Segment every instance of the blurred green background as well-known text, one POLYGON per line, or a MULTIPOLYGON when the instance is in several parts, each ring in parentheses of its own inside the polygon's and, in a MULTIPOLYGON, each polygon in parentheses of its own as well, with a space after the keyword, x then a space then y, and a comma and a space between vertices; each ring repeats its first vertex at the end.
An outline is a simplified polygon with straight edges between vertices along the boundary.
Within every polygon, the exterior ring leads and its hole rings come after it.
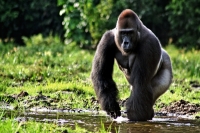
MULTIPOLYGON (((154 106, 156 112, 165 107, 173 105, 173 102, 184 100, 194 104, 199 107, 200 95, 200 10, 200 0, 106 0, 17 0, 0 0, 0 98, 0 103, 5 103, 11 105, 22 112, 35 106, 60 109, 87 109, 96 110, 100 109, 99 104, 95 104, 90 100, 96 98, 90 77, 91 70, 95 49, 103 33, 108 30, 115 28, 116 23, 118 16, 124 9, 128 8, 134 10, 138 15, 144 24, 155 33, 170 56, 172 62, 174 78, 169 90, 157 100, 154 106), (49 99, 46 100, 33 100, 41 94, 49 99), (28 96, 19 97, 22 92, 28 92, 28 96), (50 101, 55 98, 57 101, 50 101)), ((20 114, 15 114, 9 119, 4 119, 4 113, 0 113, 0 132, 57 132, 61 131, 66 132, 70 132, 70 126, 44 123, 36 122, 26 122, 26 125, 18 123, 15 118, 20 114)), ((116 64, 114 66, 113 78, 118 87, 120 100, 123 100, 130 96, 129 85, 116 64)), ((94 129, 98 132, 105 130, 99 127, 94 129)), ((193 115, 200 116, 199 110, 193 115)), ((76 124, 76 132, 83 132, 78 130, 76 124)), ((87 130, 84 127, 84 132, 87 132, 87 130)), ((123 111, 125 107, 121 107, 123 111)))
POLYGON ((116 23, 117 18, 121 11, 127 8, 129 8, 135 11, 146 26, 154 32, 164 46, 171 43, 179 47, 200 49, 200 7, 200 1, 198 0, 157 0, 123 0, 125 1, 117 0, 45 0, 41 1, 35 0, 0 0, 0 34, 1 42, 13 41, 20 45, 24 45, 23 36, 28 37, 41 33, 44 36, 55 35, 60 37, 66 43, 74 42, 79 46, 86 49, 95 48, 103 33, 107 30, 114 28, 116 23))

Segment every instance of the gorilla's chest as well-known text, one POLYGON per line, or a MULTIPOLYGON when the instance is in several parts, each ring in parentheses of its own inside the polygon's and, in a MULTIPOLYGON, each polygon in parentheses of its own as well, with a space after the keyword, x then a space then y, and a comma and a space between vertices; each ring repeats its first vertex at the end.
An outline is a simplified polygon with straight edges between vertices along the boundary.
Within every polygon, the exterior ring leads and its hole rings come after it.
POLYGON ((122 55, 122 53, 121 52, 117 52, 115 56, 115 58, 117 62, 120 69, 121 70, 128 76, 130 75, 131 69, 134 63, 135 57, 135 55, 134 54, 126 55, 122 55))

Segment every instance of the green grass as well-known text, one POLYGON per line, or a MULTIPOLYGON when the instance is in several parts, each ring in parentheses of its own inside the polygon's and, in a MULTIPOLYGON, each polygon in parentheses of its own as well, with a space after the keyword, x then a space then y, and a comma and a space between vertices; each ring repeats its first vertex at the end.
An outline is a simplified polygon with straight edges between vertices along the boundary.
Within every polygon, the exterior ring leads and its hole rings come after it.
POLYGON ((196 50, 193 49, 193 50, 188 51, 184 49, 178 49, 172 45, 170 45, 166 47, 166 49, 171 57, 173 69, 173 73, 174 79, 173 77, 173 82, 170 87, 168 91, 162 95, 156 103, 155 108, 156 106, 156 110, 157 110, 161 109, 157 106, 164 104, 168 105, 172 102, 177 101, 182 99, 188 101, 192 103, 198 103, 199 105, 200 97, 200 89, 198 88, 193 87, 192 84, 194 82, 198 82, 196 83, 200 84, 200 61, 199 54, 200 56, 200 51, 196 50))
POLYGON ((200 51, 195 50, 187 51, 182 49, 180 50, 171 45, 169 45, 166 49, 170 55, 172 60, 173 70, 173 76, 174 74, 173 82, 169 90, 169 91, 162 96, 164 101, 165 99, 167 103, 169 103, 176 100, 184 99, 189 101, 193 103, 199 103, 200 91, 199 91, 193 87, 192 86, 192 82, 198 82, 199 85, 200 81, 200 61, 199 54, 200 56, 200 51))
MULTIPOLYGON (((39 35, 31 38, 24 38, 25 42, 28 46, 24 47, 15 46, 13 43, 7 44, 0 44, 0 101, 5 100, 7 95, 19 94, 22 90, 28 92, 29 96, 36 96, 39 92, 52 98, 59 98, 58 108, 64 103, 70 103, 72 108, 92 108, 92 104, 85 105, 85 101, 95 96, 90 77, 90 73, 92 64, 92 60, 94 55, 94 51, 81 49, 73 44, 65 45, 56 38, 53 37, 43 38, 39 35), (62 93, 66 91, 72 93, 62 93), (70 100, 72 99, 79 99, 77 100, 70 100)), ((200 91, 192 87, 192 83, 196 82, 200 83, 200 51, 196 50, 192 50, 188 51, 183 49, 178 49, 172 45, 170 45, 165 48, 171 57, 173 68, 173 73, 174 75, 173 82, 168 91, 160 97, 155 106, 156 110, 160 110, 159 105, 164 104, 168 105, 172 102, 182 99, 189 101, 192 103, 199 103, 200 97, 200 91)), ((45 123, 41 123, 32 121, 23 123, 19 123, 12 119, 7 119, 0 122, 0 132, 4 131, 9 132, 23 131, 34 132, 57 132, 66 130, 78 131, 86 132, 86 129, 82 129, 77 126, 76 130, 68 128, 66 129, 55 124, 45 123)), ((120 99, 126 99, 130 94, 129 86, 124 76, 115 63, 115 67, 113 77, 117 84, 120 94, 120 99)), ((16 101, 12 103, 15 106, 21 106, 22 103, 16 101)), ((102 131, 98 130, 101 132, 105 131, 102 127, 102 131)))
POLYGON ((82 128, 77 125, 73 128, 69 127, 61 126, 55 123, 45 123, 33 121, 23 122, 18 122, 13 119, 8 119, 6 120, 1 120, 0 125, 0 132, 3 133, 66 133, 89 133, 86 129, 82 128))

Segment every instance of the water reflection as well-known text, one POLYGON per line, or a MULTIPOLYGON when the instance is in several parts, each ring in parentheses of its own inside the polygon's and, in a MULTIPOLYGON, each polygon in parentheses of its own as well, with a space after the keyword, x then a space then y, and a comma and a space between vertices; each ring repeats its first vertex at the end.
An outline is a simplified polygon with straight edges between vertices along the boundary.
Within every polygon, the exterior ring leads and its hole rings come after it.
MULTIPOLYGON (((145 132, 156 133, 192 133, 190 132, 199 133, 200 131, 200 124, 197 122, 193 120, 180 119, 174 118, 169 118, 165 117, 163 118, 153 118, 153 120, 145 122, 135 122, 125 121, 118 123, 117 122, 112 124, 112 127, 118 127, 116 128, 112 128, 111 132, 116 132, 116 130, 114 129, 118 129, 117 132, 124 133, 147 133, 145 132)), ((107 123, 107 127, 109 124, 111 123, 107 123)))
POLYGON ((153 118, 153 120, 145 122, 136 122, 130 121, 125 117, 120 117, 114 120, 106 116, 105 113, 94 112, 88 111, 83 111, 80 113, 78 113, 62 111, 56 110, 58 111, 40 111, 28 112, 8 111, 9 110, 5 111, 5 116, 3 117, 11 117, 15 116, 16 121, 24 121, 33 120, 41 122, 51 122, 70 127, 72 127, 72 128, 77 124, 81 127, 82 127, 90 131, 95 132, 99 130, 100 129, 104 128, 109 132, 116 133, 114 132, 123 133, 144 133, 148 132, 153 133, 192 133, 200 133, 200 124, 199 122, 194 120, 184 119, 172 116, 171 117, 167 116, 157 117, 153 118))

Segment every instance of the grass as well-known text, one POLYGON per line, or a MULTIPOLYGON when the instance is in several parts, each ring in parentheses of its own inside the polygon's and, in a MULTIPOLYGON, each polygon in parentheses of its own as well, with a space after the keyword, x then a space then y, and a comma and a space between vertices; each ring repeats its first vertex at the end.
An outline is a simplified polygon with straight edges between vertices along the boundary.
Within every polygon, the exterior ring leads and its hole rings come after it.
MULTIPOLYGON (((94 97, 95 95, 90 78, 90 74, 93 56, 94 56, 94 51, 81 49, 73 44, 65 45, 56 38, 51 36, 47 38, 44 38, 40 35, 30 38, 24 38, 24 40, 27 45, 26 47, 20 46, 22 47, 16 46, 12 43, 4 44, 0 43, 0 101, 6 101, 8 95, 16 95, 23 91, 28 92, 29 96, 35 96, 42 92, 42 94, 46 95, 53 99, 59 99, 57 106, 59 108, 65 103, 70 103, 70 108, 84 108, 88 109, 94 106, 90 103, 85 106, 85 101, 94 97), (69 93, 64 93, 62 92, 71 92, 69 93), (77 100, 71 100, 73 99, 79 99, 77 100)), ((168 91, 157 100, 155 107, 156 111, 160 109, 159 105, 164 104, 168 105, 172 102, 182 99, 189 101, 192 103, 199 103, 200 97, 200 91, 191 85, 194 83, 200 83, 200 51, 194 49, 189 51, 185 49, 178 49, 172 45, 168 45, 165 49, 167 50, 172 59, 174 77, 173 82, 168 91)), ((69 132, 87 132, 87 130, 82 128, 77 125, 75 130, 68 127, 63 127, 53 123, 42 123, 34 121, 30 121, 23 123, 19 123, 12 118, 5 119, 0 117, 1 120, 0 125, 0 132, 26 132, 64 132, 65 130, 69 132)), ((113 77, 117 84, 120 94, 119 93, 121 99, 125 99, 130 95, 128 83, 122 73, 118 68, 116 64, 115 67, 113 77)), ((15 106, 24 106, 19 101, 9 102, 15 106)), ((98 132, 106 132, 106 129, 102 128, 98 132)))
POLYGON ((169 104, 169 103, 182 99, 189 101, 193 103, 199 103, 200 92, 199 89, 196 88, 191 85, 194 83, 200 83, 200 59, 199 57, 200 51, 196 50, 187 51, 183 49, 178 49, 173 46, 174 45, 169 45, 166 49, 171 57, 172 61, 173 69, 173 76, 174 74, 173 82, 169 90, 160 98, 162 102, 169 104))
POLYGON ((61 126, 55 123, 43 123, 34 121, 22 122, 18 122, 12 119, 8 119, 6 120, 2 120, 0 123, 0 132, 3 133, 89 133, 86 129, 82 128, 77 125, 76 124, 75 128, 61 126))

